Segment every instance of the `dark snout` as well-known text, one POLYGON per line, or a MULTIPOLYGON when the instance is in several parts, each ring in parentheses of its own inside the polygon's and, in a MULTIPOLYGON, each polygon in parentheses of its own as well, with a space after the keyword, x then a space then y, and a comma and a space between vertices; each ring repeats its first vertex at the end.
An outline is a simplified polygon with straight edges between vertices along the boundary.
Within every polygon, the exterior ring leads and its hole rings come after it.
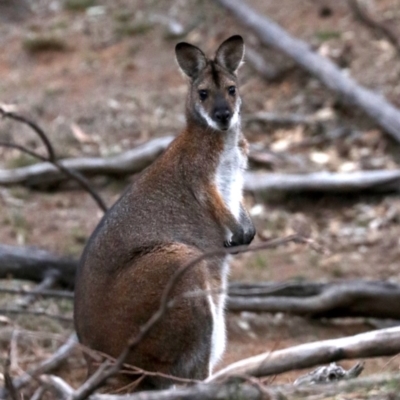
POLYGON ((225 100, 221 100, 216 102, 213 112, 213 118, 216 123, 221 130, 226 130, 229 128, 230 122, 232 115, 232 113, 227 102, 225 100))

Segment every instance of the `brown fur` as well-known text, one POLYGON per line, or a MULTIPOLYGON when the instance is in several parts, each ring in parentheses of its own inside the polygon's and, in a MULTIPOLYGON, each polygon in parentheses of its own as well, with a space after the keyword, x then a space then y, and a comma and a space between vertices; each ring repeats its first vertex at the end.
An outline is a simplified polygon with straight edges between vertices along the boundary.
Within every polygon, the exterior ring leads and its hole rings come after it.
MULTIPOLYGON (((215 175, 228 133, 213 130, 198 121, 191 110, 196 83, 193 80, 187 104, 187 127, 176 139, 162 156, 147 169, 141 173, 117 203, 107 212, 87 244, 77 274, 75 294, 75 323, 79 339, 84 345, 117 358, 128 342, 158 309, 163 291, 174 272, 191 260, 208 251, 221 248, 226 240, 226 229, 249 244, 255 233, 249 218, 245 226, 232 215, 214 183, 215 175)), ((188 298, 181 297, 149 334, 129 355, 126 362, 144 369, 194 379, 204 379, 209 372, 213 318, 207 298, 200 296, 188 298)), ((184 275, 174 289, 173 296, 181 296, 185 293, 209 288, 219 290, 222 283, 222 270, 225 257, 215 257, 203 261, 184 275)), ((172 383, 165 379, 147 377, 141 384, 140 389, 167 387, 172 383)), ((204 83, 209 72, 210 60, 206 68, 195 78, 204 83)), ((246 151, 246 140, 241 135, 239 141, 242 151, 246 151)), ((221 82, 231 82, 231 74, 225 79, 226 72, 221 72, 221 82)), ((89 373, 93 372, 92 360, 88 359, 89 373)), ((215 302, 219 301, 219 295, 213 295, 215 302)), ((120 386, 126 381, 121 379, 120 386)))

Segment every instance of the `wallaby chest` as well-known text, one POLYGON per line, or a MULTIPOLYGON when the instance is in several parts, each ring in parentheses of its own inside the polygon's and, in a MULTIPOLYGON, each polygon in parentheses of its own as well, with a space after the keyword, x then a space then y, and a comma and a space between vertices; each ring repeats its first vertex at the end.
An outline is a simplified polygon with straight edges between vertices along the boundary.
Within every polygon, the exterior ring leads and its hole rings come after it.
POLYGON ((240 204, 241 202, 244 178, 243 174, 247 164, 247 158, 238 144, 238 139, 239 133, 231 137, 224 143, 224 147, 219 159, 215 176, 215 184, 225 203, 235 217, 239 220, 240 212, 240 204))

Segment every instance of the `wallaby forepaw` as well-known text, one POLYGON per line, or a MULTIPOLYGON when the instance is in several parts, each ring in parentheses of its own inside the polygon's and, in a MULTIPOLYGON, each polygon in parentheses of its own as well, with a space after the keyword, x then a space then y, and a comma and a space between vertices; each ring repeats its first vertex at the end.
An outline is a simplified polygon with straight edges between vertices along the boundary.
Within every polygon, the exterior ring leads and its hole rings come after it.
POLYGON ((244 243, 242 244, 250 244, 254 238, 256 233, 256 231, 254 227, 250 227, 252 228, 248 230, 244 233, 244 243))

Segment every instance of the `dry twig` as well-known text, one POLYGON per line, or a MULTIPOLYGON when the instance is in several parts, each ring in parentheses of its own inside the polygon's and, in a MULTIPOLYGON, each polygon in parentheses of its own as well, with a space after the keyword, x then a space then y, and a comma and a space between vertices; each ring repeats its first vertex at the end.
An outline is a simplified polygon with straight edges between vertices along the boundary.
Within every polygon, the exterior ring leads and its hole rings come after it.
POLYGON ((56 290, 49 290, 43 289, 39 290, 37 287, 32 290, 28 290, 20 288, 16 288, 0 287, 0 293, 4 293, 17 295, 38 296, 45 297, 64 298, 73 300, 74 296, 74 293, 70 291, 56 290))
POLYGON ((287 174, 279 173, 247 172, 245 175, 245 190, 252 192, 274 191, 285 192, 309 192, 352 193, 369 192, 380 193, 395 192, 400 190, 400 170, 372 170, 370 171, 360 171, 349 173, 333 173, 325 171, 306 174, 287 174))
MULTIPOLYGON (((18 389, 20 389, 24 387, 32 381, 32 379, 44 374, 48 373, 57 368, 64 362, 71 353, 75 346, 77 342, 76 334, 72 334, 63 345, 59 347, 57 351, 50 357, 35 367, 29 370, 22 376, 14 379, 13 382, 14 386, 18 389)), ((0 392, 0 399, 1 397, 1 390, 0 392)))
POLYGON ((44 290, 46 290, 54 286, 58 279, 60 273, 56 270, 49 270, 41 283, 34 288, 31 293, 27 294, 22 298, 17 301, 17 305, 21 307, 25 308, 34 303, 44 290))
POLYGON ((5 110, 4 108, 0 107, 0 116, 20 122, 30 127, 39 137, 43 143, 47 151, 47 157, 44 157, 37 153, 17 144, 0 142, 0 146, 14 148, 24 152, 34 157, 43 161, 47 161, 57 168, 60 172, 77 182, 86 192, 90 194, 100 208, 105 212, 107 211, 107 207, 105 203, 98 193, 94 190, 86 178, 76 171, 65 166, 59 161, 57 160, 54 149, 44 130, 34 121, 17 113, 5 110))
POLYGON ((400 143, 400 111, 390 103, 382 96, 357 84, 351 77, 345 74, 332 62, 316 53, 303 41, 293 37, 277 24, 252 8, 243 0, 217 0, 220 4, 231 12, 243 25, 251 29, 258 37, 261 43, 281 51, 290 57, 301 67, 316 77, 330 89, 340 96, 340 100, 347 104, 353 104, 362 110, 386 132, 400 143))
POLYGON ((0 308, 0 314, 24 314, 38 316, 42 316, 54 319, 65 322, 71 322, 74 320, 70 317, 67 317, 62 315, 49 313, 45 311, 39 310, 34 310, 15 308, 0 308))

